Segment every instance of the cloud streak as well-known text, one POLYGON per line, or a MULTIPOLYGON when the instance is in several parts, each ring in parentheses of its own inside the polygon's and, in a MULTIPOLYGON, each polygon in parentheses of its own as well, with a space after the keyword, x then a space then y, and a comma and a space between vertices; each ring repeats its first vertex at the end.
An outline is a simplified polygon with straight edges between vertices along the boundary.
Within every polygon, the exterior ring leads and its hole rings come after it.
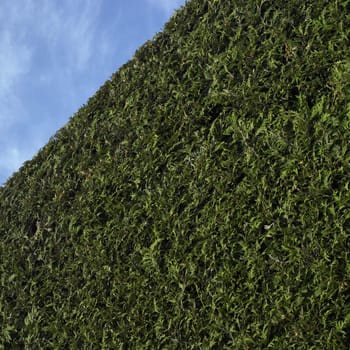
POLYGON ((96 23, 100 11, 101 1, 79 0, 72 1, 62 0, 60 2, 52 1, 44 1, 44 5, 40 10, 40 18, 43 18, 43 22, 39 26, 38 31, 44 39, 54 58, 62 60, 69 67, 76 69, 82 70, 86 69, 92 54, 93 47, 96 40, 96 23))
POLYGON ((98 49, 99 43, 96 37, 96 23, 100 12, 101 0, 77 0, 73 1, 65 0, 27 0, 21 8, 22 1, 10 0, 2 0, 2 11, 0 17, 1 22, 0 27, 0 89, 10 88, 16 81, 16 77, 33 69, 34 63, 31 57, 46 54, 52 68, 52 63, 57 66, 63 67, 66 72, 73 70, 83 71, 88 69, 93 51, 98 49))

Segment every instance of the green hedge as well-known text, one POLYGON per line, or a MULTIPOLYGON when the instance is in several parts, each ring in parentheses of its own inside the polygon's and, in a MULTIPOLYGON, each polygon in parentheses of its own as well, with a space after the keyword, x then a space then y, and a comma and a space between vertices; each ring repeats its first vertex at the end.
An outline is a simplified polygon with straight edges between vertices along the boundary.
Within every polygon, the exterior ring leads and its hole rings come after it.
POLYGON ((350 145, 350 2, 346 0, 320 1, 193 0, 175 13, 162 32, 141 47, 130 61, 120 68, 31 161, 26 162, 0 190, 0 349, 348 349, 350 342, 350 145))

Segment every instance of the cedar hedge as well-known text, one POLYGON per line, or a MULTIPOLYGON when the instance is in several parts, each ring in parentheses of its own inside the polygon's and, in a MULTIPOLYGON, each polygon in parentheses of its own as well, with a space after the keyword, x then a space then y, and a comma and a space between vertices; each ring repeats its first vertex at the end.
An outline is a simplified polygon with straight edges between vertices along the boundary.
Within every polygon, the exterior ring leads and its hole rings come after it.
POLYGON ((350 4, 349 0, 274 0, 192 0, 176 12, 161 32, 139 49, 131 60, 121 67, 45 146, 0 188, 0 349, 348 349, 350 342, 350 193, 350 4))

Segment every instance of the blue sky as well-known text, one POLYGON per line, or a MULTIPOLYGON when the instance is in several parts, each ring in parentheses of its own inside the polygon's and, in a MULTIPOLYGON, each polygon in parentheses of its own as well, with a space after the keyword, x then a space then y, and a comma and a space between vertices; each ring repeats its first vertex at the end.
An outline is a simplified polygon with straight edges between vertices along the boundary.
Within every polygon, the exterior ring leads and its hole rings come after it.
POLYGON ((27 160, 31 159, 58 129, 65 125, 69 119, 98 89, 119 67, 131 59, 136 49, 160 31, 176 9, 185 4, 186 0, 0 0, 0 185, 27 160))

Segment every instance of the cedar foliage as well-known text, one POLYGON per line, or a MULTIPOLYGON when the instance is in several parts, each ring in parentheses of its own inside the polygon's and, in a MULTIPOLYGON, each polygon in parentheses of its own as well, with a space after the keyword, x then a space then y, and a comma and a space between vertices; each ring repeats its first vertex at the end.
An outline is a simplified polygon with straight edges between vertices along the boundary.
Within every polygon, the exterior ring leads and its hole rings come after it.
POLYGON ((350 163, 350 0, 301 1, 263 0, 192 0, 174 14, 163 30, 138 50, 132 59, 117 71, 32 160, 25 163, 0 190, 0 348, 7 349, 347 349, 350 342, 350 208, 349 203, 350 163))

